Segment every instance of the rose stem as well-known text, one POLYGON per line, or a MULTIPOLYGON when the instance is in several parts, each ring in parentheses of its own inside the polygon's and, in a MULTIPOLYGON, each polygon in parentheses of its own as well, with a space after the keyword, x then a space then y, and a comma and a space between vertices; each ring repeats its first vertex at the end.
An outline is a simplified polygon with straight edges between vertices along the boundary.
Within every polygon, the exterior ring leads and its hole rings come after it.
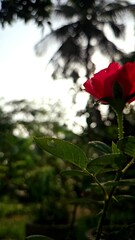
POLYGON ((122 139, 124 135, 123 126, 123 113, 121 112, 116 112, 117 119, 118 125, 118 138, 120 141, 121 137, 122 139))
MULTIPOLYGON (((110 201, 116 188, 116 186, 114 186, 111 190, 108 197, 106 196, 108 195, 105 196, 104 205, 103 211, 100 219, 99 222, 98 226, 97 231, 96 239, 94 240, 100 240, 101 235, 103 226, 104 220, 106 216, 107 211, 109 206, 110 201)), ((123 113, 121 112, 116 112, 117 119, 118 125, 118 139, 119 139, 123 138, 124 134, 123 127, 123 113)), ((121 176, 121 175, 118 170, 115 180, 115 181, 119 181, 121 176)))

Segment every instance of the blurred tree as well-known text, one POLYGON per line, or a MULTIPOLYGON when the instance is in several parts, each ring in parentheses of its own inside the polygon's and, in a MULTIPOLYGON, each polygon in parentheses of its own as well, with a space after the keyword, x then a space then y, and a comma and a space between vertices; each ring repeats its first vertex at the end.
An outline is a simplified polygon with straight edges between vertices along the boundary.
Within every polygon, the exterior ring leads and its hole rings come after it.
POLYGON ((122 56, 123 52, 110 40, 109 40, 107 31, 105 31, 105 26, 109 27, 116 38, 122 37, 126 26, 123 23, 126 11, 134 15, 135 9, 135 4, 131 4, 130 1, 120 1, 112 0, 114 1, 104 0, 67 0, 63 1, 41 0, 30 0, 26 1, 16 0, 1 0, 0 17, 0 22, 3 27, 6 22, 10 24, 14 21, 20 18, 26 22, 33 20, 40 26, 44 27, 46 22, 50 27, 50 33, 37 44, 36 47, 37 54, 42 54, 44 51, 45 42, 48 42, 54 36, 59 42, 59 47, 53 56, 50 61, 54 64, 54 72, 53 76, 55 77, 60 74, 67 78, 70 76, 76 83, 79 76, 79 69, 83 67, 86 71, 86 75, 88 78, 95 68, 92 57, 96 50, 98 50, 112 60, 117 60, 122 56))
POLYGON ((26 0, 28 1, 22 0, 2 0, 0 4, 1 4, 0 9, 0 21, 3 27, 5 24, 6 23, 11 24, 11 23, 19 18, 19 19, 23 19, 25 22, 25 23, 31 20, 34 20, 38 26, 43 26, 43 24, 44 20, 48 20, 51 11, 52 5, 52 1, 50 0, 26 0))
MULTIPOLYGON (((74 142, 78 141, 79 137, 70 131, 65 124, 64 114, 64 110, 59 111, 60 107, 59 104, 46 104, 46 107, 42 108, 37 107, 34 103, 27 102, 26 100, 7 102, 1 100, 0 103, 0 206, 0 222, 3 218, 10 217, 14 217, 19 214, 19 216, 27 215, 29 220, 33 220, 37 223, 47 224, 63 224, 68 222, 72 211, 72 208, 68 200, 76 196, 76 192, 75 187, 78 183, 74 180, 70 180, 63 176, 60 176, 60 172, 67 166, 67 163, 60 159, 55 159, 49 154, 43 151, 36 145, 33 139, 33 136, 41 136, 46 135, 52 137, 67 139, 74 142)), ((11 237, 9 232, 6 232, 2 239, 6 239, 7 235, 11 237)), ((0 231, 0 237, 1 235, 1 229, 0 231)))
POLYGON ((80 137, 72 133, 62 121, 62 116, 55 109, 59 109, 59 105, 51 106, 50 104, 50 109, 46 110, 42 108, 38 108, 34 105, 24 100, 14 101, 0 104, 0 203, 2 203, 2 207, 0 209, 0 216, 5 216, 9 214, 8 209, 6 212, 7 205, 15 205, 10 214, 11 216, 16 214, 17 208, 20 202, 24 209, 20 211, 22 215, 25 211, 36 223, 63 224, 69 222, 73 213, 74 214, 73 208, 71 200, 81 196, 81 195, 84 190, 83 182, 87 179, 77 178, 70 179, 60 174, 60 172, 67 167, 70 168, 67 163, 60 159, 55 159, 49 154, 43 151, 35 143, 32 136, 38 136, 49 135, 47 136, 62 138, 79 144, 83 147, 82 141, 80 137), (54 106, 55 111, 52 110, 54 106), (30 207, 27 213, 28 207, 30 207))
POLYGON ((44 53, 44 49, 46 49, 47 42, 54 38, 59 42, 59 47, 54 54, 50 61, 54 66, 54 70, 53 77, 56 78, 60 75, 65 78, 71 77, 75 84, 79 77, 79 70, 83 68, 85 71, 85 76, 90 77, 91 73, 93 73, 95 66, 93 62, 93 58, 94 53, 98 50, 112 61, 116 61, 122 57, 123 53, 109 38, 107 28, 108 27, 116 38, 121 38, 124 34, 125 26, 123 20, 126 12, 134 14, 135 10, 135 4, 132 4, 128 1, 121 1, 93 0, 92 1, 80 0, 74 1, 70 0, 65 1, 58 1, 58 4, 54 5, 52 16, 51 25, 51 32, 40 41, 35 47, 37 54, 41 55, 44 53))
MULTIPOLYGON (((38 148, 34 142, 32 136, 41 136, 45 135, 59 137, 64 139, 66 134, 68 139, 72 139, 74 138, 72 133, 67 129, 66 125, 63 124, 61 114, 56 110, 60 107, 55 105, 55 110, 54 113, 49 114, 49 109, 46 111, 45 109, 36 107, 24 100, 19 101, 14 101, 3 104, 1 102, 0 111, 0 179, 1 177, 0 186, 0 196, 6 195, 14 197, 19 195, 23 193, 24 194, 27 189, 26 184, 26 180, 27 174, 29 175, 31 171, 34 171, 34 174, 43 174, 44 165, 47 164, 48 159, 48 155, 46 156, 43 151, 38 148)), ((53 165, 51 171, 55 165, 53 161, 49 159, 49 163, 53 165)), ((50 110, 51 112, 53 107, 51 107, 50 110)), ((29 181, 30 183, 30 177, 28 177, 29 181)), ((33 173, 32 176, 33 179, 33 173)))

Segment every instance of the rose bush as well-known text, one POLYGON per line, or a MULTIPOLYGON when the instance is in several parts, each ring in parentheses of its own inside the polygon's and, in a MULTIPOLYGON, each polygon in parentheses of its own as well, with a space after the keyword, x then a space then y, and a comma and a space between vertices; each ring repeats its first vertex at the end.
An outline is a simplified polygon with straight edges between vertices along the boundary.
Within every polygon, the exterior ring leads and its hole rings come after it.
POLYGON ((119 84, 118 85, 121 89, 122 94, 119 96, 123 99, 124 103, 129 102, 129 103, 135 100, 135 63, 128 62, 124 65, 122 67, 119 63, 113 62, 106 68, 102 70, 97 73, 91 78, 87 80, 84 84, 85 90, 89 93, 96 99, 102 102, 103 103, 109 103, 109 99, 110 100, 115 98, 115 94, 114 89, 115 84, 119 84))
MULTIPOLYGON (((112 145, 110 146, 101 141, 92 141, 88 143, 87 150, 92 146, 92 150, 84 152, 82 148, 64 140, 45 137, 35 138, 36 143, 44 150, 50 153, 56 157, 68 162, 75 166, 74 168, 63 170, 61 175, 73 178, 79 176, 83 177, 87 178, 89 184, 88 189, 84 183, 84 188, 82 196, 79 194, 79 199, 73 199, 69 202, 75 203, 75 210, 79 204, 90 205, 90 214, 89 237, 96 240, 125 239, 125 240, 130 239, 134 240, 135 229, 133 211, 134 213, 134 202, 135 196, 132 190, 135 183, 134 173, 135 169, 135 136, 130 136, 124 137, 124 128, 123 119, 124 115, 123 108, 125 107, 125 103, 129 103, 135 100, 135 63, 131 63, 129 62, 122 66, 119 63, 113 62, 106 68, 95 74, 92 78, 87 80, 84 84, 85 90, 92 95, 96 99, 103 103, 110 104, 116 115, 118 126, 118 141, 112 139, 112 145), (93 220, 91 225, 91 218, 96 217, 95 224, 93 220), (91 211, 93 207, 96 214, 96 216, 91 211), (123 213, 123 208, 124 210, 124 216, 123 213)), ((68 232, 72 232, 74 226, 77 226, 78 222, 74 212, 73 217, 71 217, 71 226, 68 232)), ((86 232, 84 232, 84 236, 86 237, 86 232)))

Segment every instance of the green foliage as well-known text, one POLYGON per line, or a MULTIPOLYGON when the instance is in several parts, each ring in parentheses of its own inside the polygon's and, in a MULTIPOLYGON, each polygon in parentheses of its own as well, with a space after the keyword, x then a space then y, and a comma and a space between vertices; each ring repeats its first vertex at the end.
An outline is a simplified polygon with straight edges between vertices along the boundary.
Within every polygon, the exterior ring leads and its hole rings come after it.
MULTIPOLYGON (((121 187, 128 186, 134 186, 135 184, 135 179, 124 179, 126 180, 114 181, 115 180, 111 181, 102 182, 102 186, 107 186, 108 187, 113 186, 111 187, 116 186, 123 186, 121 187)), ((95 183, 91 183, 92 186, 96 185, 97 187, 97 184, 95 183)))
MULTIPOLYGON (((84 209, 90 211, 89 216, 90 220, 94 215, 100 216, 100 211, 104 203, 104 196, 108 196, 114 187, 115 191, 110 202, 109 212, 110 216, 109 220, 112 230, 109 235, 110 238, 122 236, 121 228, 117 230, 117 236, 114 232, 115 227, 114 224, 116 222, 122 226, 124 225, 124 218, 126 213, 128 224, 132 221, 133 217, 132 211, 134 207, 135 194, 133 189, 135 184, 134 176, 127 175, 127 170, 134 168, 131 157, 134 157, 134 137, 127 137, 109 145, 99 140, 89 142, 86 149, 86 139, 82 145, 83 140, 73 134, 64 126, 57 124, 55 120, 56 114, 51 122, 46 111, 35 109, 21 100, 10 105, 8 112, 1 110, 1 129, 0 140, 1 144, 0 149, 0 173, 1 181, 0 185, 1 197, 1 206, 0 213, 1 217, 11 217, 15 214, 23 215, 28 212, 34 222, 43 224, 48 223, 51 225, 61 223, 69 223, 69 220, 73 218, 71 209, 75 207, 84 209), (126 203, 128 212, 122 214, 117 217, 118 209, 123 207, 126 203), (6 209, 4 203, 7 196, 7 203, 12 199, 16 205, 16 209, 10 203, 6 209), (60 139, 60 135, 64 139, 67 134, 67 140, 60 139), (78 145, 71 143, 72 138, 78 145), (23 119, 18 114, 23 112, 23 119), (39 137, 44 134, 49 137, 39 137), (111 211, 115 205, 115 212, 111 211), (33 138, 29 135, 38 136, 33 138), (119 179, 119 176, 124 177, 123 179, 119 179), (88 150, 86 155, 84 149, 88 150), (52 137, 54 134, 57 138, 52 137), (26 208, 26 202, 28 205, 26 208)), ((75 212, 74 221, 79 224, 80 216, 78 219, 75 212)), ((106 239, 108 230, 102 229, 106 239)), ((97 223, 97 217, 92 226, 94 228, 97 223)), ((85 231, 90 230, 85 225, 85 231)), ((12 236, 16 233, 8 233, 12 236)), ((124 227, 123 232, 127 230, 124 227)), ((4 230, 3 237, 6 230, 4 230)), ((83 219, 83 214, 81 217, 83 219)))
MULTIPOLYGON (((65 137, 66 133, 68 139, 72 139, 72 134, 63 123, 61 119, 61 114, 55 112, 49 116, 49 104, 47 107, 47 111, 43 108, 37 108, 34 104, 23 101, 16 101, 5 103, 1 103, 0 112, 0 207, 0 215, 1 219, 19 215, 17 216, 28 215, 29 222, 31 220, 42 223, 49 222, 49 224, 63 222, 67 222, 68 220, 67 200, 70 192, 73 193, 73 183, 69 183, 64 177, 60 177, 58 173, 62 170, 64 166, 63 162, 59 159, 55 161, 49 154, 43 152, 33 141, 33 135, 40 136, 44 133, 51 136, 53 135, 65 137), (55 121, 59 119, 58 123, 55 121)), ((12 228, 14 234, 7 230, 6 226, 0 227, 0 235, 3 239, 7 237, 15 239, 24 239, 24 234, 20 231, 23 237, 20 238, 19 233, 15 233, 13 229, 18 227, 12 228)), ((55 109, 59 111, 59 107, 55 105, 55 109)))
POLYGON ((25 236, 25 230, 26 218, 24 216, 18 215, 14 215, 13 217, 3 218, 0 219, 0 239, 1 239, 5 240, 3 239, 20 240, 24 240, 25 236))
MULTIPOLYGON (((55 156, 63 159, 64 160, 68 161, 78 167, 84 170, 84 174, 86 174, 85 170, 87 169, 90 173, 97 174, 103 172, 112 171, 116 171, 122 167, 124 163, 125 158, 124 155, 116 153, 109 154, 105 154, 100 156, 99 157, 89 161, 88 160, 84 152, 77 146, 66 141, 60 140, 60 139, 41 137, 43 138, 34 138, 35 141, 42 149, 47 151, 55 156)), ((102 143, 103 142, 95 142, 95 148, 99 150, 100 151, 107 153, 111 150, 107 145, 102 143)), ((73 170, 72 172, 71 170, 69 171, 64 172, 65 175, 66 173, 71 176, 81 174, 82 176, 83 171, 77 171, 73 170)), ((89 143, 93 146, 94 142, 89 143)))
POLYGON ((88 168, 89 172, 91 172, 95 174, 111 171, 116 171, 122 167, 124 160, 123 162, 124 155, 120 154, 106 154, 102 156, 101 156, 90 161, 87 167, 87 170, 88 168))
POLYGON ((43 137, 41 138, 34 138, 37 144, 43 149, 47 151, 57 157, 62 158, 62 159, 70 162, 74 164, 78 167, 82 169, 85 169, 87 164, 88 160, 85 154, 82 150, 82 149, 75 145, 69 142, 63 140, 52 138, 47 138, 43 137))
POLYGON ((112 152, 115 153, 120 153, 120 151, 117 146, 117 143, 116 145, 113 141, 112 144, 112 152))
MULTIPOLYGON (((63 128, 52 119, 52 121, 48 120, 48 115, 43 108, 38 109, 32 105, 23 100, 21 101, 14 101, 3 105, 0 110, 0 173, 1 180, 0 185, 0 191, 1 197, 7 193, 13 197, 22 198, 27 198, 27 194, 28 178, 30 181, 30 175, 33 179, 34 174, 36 178, 37 172, 43 174, 44 168, 41 167, 47 163, 48 155, 45 156, 43 152, 34 144, 33 139, 30 135, 40 135, 46 132, 48 135, 52 135, 56 131, 58 135, 61 134, 64 136, 64 131, 68 133, 65 126, 63 128)), ((54 119, 57 118, 55 114, 54 119)))
POLYGON ((90 141, 89 144, 89 146, 94 148, 94 150, 99 152, 99 150, 102 154, 106 154, 104 153, 108 154, 111 153, 111 149, 110 146, 109 146, 106 144, 100 141, 90 141))
MULTIPOLYGON (((11 217, 17 215, 28 215, 27 217, 33 220, 37 223, 45 224, 49 223, 51 226, 57 223, 69 223, 69 220, 74 223, 79 224, 80 216, 77 215, 80 209, 87 211, 87 215, 90 220, 94 219, 93 223, 87 226, 83 220, 84 214, 80 213, 82 221, 84 225, 85 233, 90 230, 89 228, 95 228, 97 223, 97 218, 103 214, 100 211, 103 206, 105 201, 109 201, 108 217, 106 217, 106 225, 103 230, 104 239, 118 239, 125 231, 125 236, 133 236, 133 230, 130 225, 134 218, 133 214, 134 210, 135 191, 134 190, 135 181, 134 176, 135 172, 134 167, 134 152, 135 138, 130 136, 109 144, 103 143, 100 140, 89 142, 86 148, 86 138, 82 145, 83 139, 73 134, 68 129, 55 121, 56 116, 51 120, 46 111, 40 110, 34 108, 24 101, 8 104, 8 112, 1 107, 0 116, 0 176, 1 180, 0 185, 0 200, 1 204, 0 213, 1 218, 11 217), (122 227, 116 229, 115 223, 122 227), (60 137, 65 138, 67 133, 67 140, 60 139, 60 137), (49 137, 39 137, 44 134, 49 137), (71 143, 71 139, 78 145, 71 143), (18 114, 21 112, 23 119, 18 114), (124 226, 127 219, 127 227, 124 226), (84 149, 88 150, 86 155, 84 149), (121 214, 117 214, 119 209, 121 214), (108 230, 110 225, 112 229, 108 230), (108 196, 111 196, 109 200, 108 196)), ((19 233, 23 235, 21 227, 20 229, 21 233, 14 232, 13 229, 8 232, 5 223, 5 228, 2 227, 0 233, 3 239, 6 236, 21 240, 19 233)), ((37 237, 31 235, 31 239, 37 237)))
POLYGON ((132 157, 135 157, 135 137, 131 136, 124 138, 118 141, 117 145, 120 150, 125 153, 132 157))
MULTIPOLYGON (((81 177, 82 179, 86 177, 89 182, 89 188, 90 194, 87 194, 87 196, 79 197, 72 199, 71 203, 80 206, 87 206, 90 204, 97 212, 99 206, 103 206, 103 212, 101 212, 101 220, 100 224, 103 224, 102 215, 104 218, 105 210, 110 202, 110 206, 108 210, 113 209, 113 205, 115 204, 117 209, 119 203, 121 207, 126 201, 133 203, 135 199, 134 194, 130 194, 130 187, 134 186, 135 182, 135 178, 126 178, 122 179, 124 175, 127 171, 134 163, 134 159, 128 160, 126 154, 134 158, 134 145, 135 137, 127 137, 119 140, 116 145, 113 141, 112 145, 112 149, 106 144, 100 141, 90 142, 88 145, 98 153, 98 157, 94 157, 94 155, 92 152, 92 158, 88 162, 88 160, 81 149, 75 145, 69 143, 69 142, 53 138, 35 138, 36 143, 44 150, 50 153, 56 157, 67 161, 80 168, 80 170, 74 168, 69 170, 62 170, 61 174, 64 176, 68 176, 72 178, 76 178, 81 177), (127 190, 123 192, 123 188, 127 188, 127 190)), ((116 220, 117 216, 111 212, 111 216, 110 218, 112 230, 109 233, 108 226, 104 226, 103 233, 104 239, 111 239, 119 237, 127 230, 121 227, 116 230, 116 226, 113 224, 118 221, 120 224, 124 224, 124 213, 120 218, 116 220)), ((129 208, 129 216, 127 220, 129 223, 132 219, 132 213, 129 208)), ((98 233, 100 237, 101 231, 99 227, 98 230, 97 239, 101 239, 98 236, 98 233)), ((88 191, 88 188, 83 185, 84 193, 88 191)), ((130 230, 130 235, 132 235, 132 230, 130 230)))

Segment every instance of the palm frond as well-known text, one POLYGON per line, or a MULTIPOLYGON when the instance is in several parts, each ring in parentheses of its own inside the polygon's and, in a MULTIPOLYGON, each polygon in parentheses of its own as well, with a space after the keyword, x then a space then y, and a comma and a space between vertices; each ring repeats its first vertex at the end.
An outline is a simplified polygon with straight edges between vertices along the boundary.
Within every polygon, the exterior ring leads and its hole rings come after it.
POLYGON ((112 0, 114 1, 100 0, 67 0, 67 4, 60 4, 55 7, 54 11, 55 17, 63 17, 63 25, 59 26, 55 29, 41 41, 35 46, 42 51, 46 43, 51 39, 55 39, 59 47, 57 48, 49 62, 54 65, 54 72, 56 72, 55 70, 62 73, 66 77, 68 72, 72 72, 73 68, 76 68, 76 64, 81 65, 86 71, 87 76, 91 70, 92 71, 94 65, 92 61, 92 57, 96 50, 100 50, 100 52, 108 57, 112 60, 117 60, 123 56, 123 51, 118 48, 109 38, 108 33, 104 31, 104 27, 108 25, 115 37, 119 38, 124 36, 125 25, 123 24, 122 19, 125 13, 130 12, 134 13, 135 9, 135 4, 131 4, 127 1, 120 1, 112 0))
POLYGON ((38 56, 40 56, 44 54, 49 46, 49 45, 56 44, 56 40, 58 45, 58 40, 61 46, 67 39, 75 38, 74 37, 76 33, 76 30, 78 23, 70 23, 72 24, 68 24, 61 27, 53 31, 40 40, 35 46, 35 51, 38 56))
POLYGON ((103 7, 100 12, 100 16, 103 18, 104 17, 109 20, 110 19, 118 20, 116 19, 119 17, 123 17, 123 14, 131 12, 132 14, 135 10, 135 4, 131 4, 127 1, 122 1, 118 2, 119 1, 115 2, 114 2, 104 5, 104 9, 103 7))
POLYGON ((54 34, 53 33, 52 31, 51 33, 50 33, 43 38, 34 46, 35 52, 37 56, 42 56, 46 53, 49 48, 50 50, 50 46, 56 45, 56 38, 54 34))
POLYGON ((59 17, 63 17, 67 19, 70 19, 78 15, 78 12, 76 8, 75 8, 71 5, 62 5, 58 7, 56 5, 55 12, 56 16, 59 17))
POLYGON ((59 60, 62 59, 64 60, 62 61, 68 61, 69 63, 72 59, 73 62, 73 60, 77 62, 81 62, 82 57, 81 56, 81 49, 79 45, 75 39, 75 38, 70 37, 66 39, 57 50, 54 54, 52 58, 50 59, 49 63, 53 62, 54 63, 59 60))
POLYGON ((124 24, 118 24, 113 21, 108 21, 108 26, 109 24, 110 28, 113 32, 116 38, 117 37, 118 38, 124 36, 125 32, 125 28, 124 24))
POLYGON ((101 36, 98 40, 98 44, 100 52, 108 57, 110 57, 110 59, 115 60, 115 61, 119 59, 121 59, 119 58, 123 55, 123 51, 117 48, 117 47, 114 43, 107 39, 107 37, 103 34, 101 34, 101 36))

